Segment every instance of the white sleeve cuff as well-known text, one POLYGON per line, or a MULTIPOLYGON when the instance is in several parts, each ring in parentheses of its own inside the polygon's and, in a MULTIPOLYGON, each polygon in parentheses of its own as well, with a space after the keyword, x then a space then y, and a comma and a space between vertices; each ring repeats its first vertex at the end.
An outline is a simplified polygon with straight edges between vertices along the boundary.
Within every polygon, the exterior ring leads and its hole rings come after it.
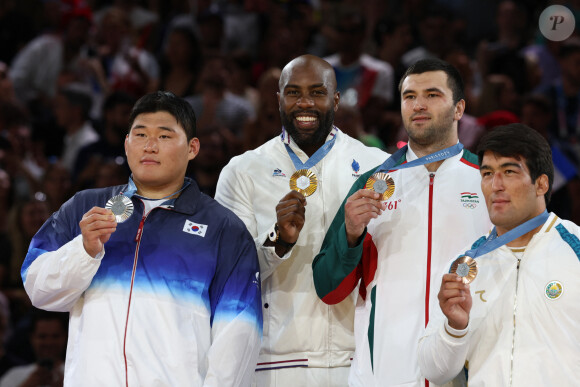
POLYGON ((447 319, 445 319, 444 328, 445 337, 449 340, 452 341, 460 341, 468 334, 469 330, 469 325, 464 329, 459 330, 454 328, 450 327, 447 319))

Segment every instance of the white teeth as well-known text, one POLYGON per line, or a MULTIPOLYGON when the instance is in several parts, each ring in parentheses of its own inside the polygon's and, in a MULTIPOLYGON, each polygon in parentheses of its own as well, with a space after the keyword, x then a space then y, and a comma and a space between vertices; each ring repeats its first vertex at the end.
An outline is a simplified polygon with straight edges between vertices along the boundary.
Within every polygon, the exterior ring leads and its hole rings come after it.
POLYGON ((300 116, 296 117, 296 120, 302 122, 311 122, 316 121, 316 117, 304 116, 300 116))

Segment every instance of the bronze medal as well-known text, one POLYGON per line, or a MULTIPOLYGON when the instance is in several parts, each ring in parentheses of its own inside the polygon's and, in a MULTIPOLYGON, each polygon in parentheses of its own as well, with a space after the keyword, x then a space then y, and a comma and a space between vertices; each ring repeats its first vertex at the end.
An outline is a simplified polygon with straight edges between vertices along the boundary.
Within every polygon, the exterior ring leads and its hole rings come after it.
POLYGON ((370 176, 366 183, 364 188, 372 190, 382 195, 381 201, 384 201, 390 198, 393 194, 395 190, 395 184, 393 178, 387 173, 382 172, 378 172, 370 176))
POLYGON ((105 208, 111 210, 115 216, 117 223, 121 223, 125 221, 132 215, 134 208, 133 204, 130 198, 124 195, 116 195, 107 201, 105 208))
POLYGON ((477 274, 477 265, 476 261, 472 258, 468 256, 461 256, 454 261, 451 266, 450 272, 456 274, 461 277, 463 282, 467 284, 471 282, 476 278, 477 274))
POLYGON ((290 189, 301 193, 305 196, 309 196, 315 192, 317 188, 317 177, 311 170, 307 169, 302 169, 297 171, 290 177, 289 186, 290 184, 290 189))

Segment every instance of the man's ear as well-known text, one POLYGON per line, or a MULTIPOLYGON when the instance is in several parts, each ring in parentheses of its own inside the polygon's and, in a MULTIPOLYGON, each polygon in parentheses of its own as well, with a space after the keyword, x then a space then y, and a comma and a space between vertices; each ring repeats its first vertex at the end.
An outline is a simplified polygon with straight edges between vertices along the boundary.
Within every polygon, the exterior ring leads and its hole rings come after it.
POLYGON ((462 117, 465 110, 465 100, 461 99, 462 100, 458 101, 455 107, 455 112, 454 119, 457 121, 459 121, 462 117))
POLYGON ((543 197, 548 190, 549 188, 549 179, 547 175, 546 174, 542 174, 537 178, 535 183, 537 196, 541 196, 543 197))
POLYGON ((189 145, 188 160, 192 160, 196 157, 199 152, 200 148, 200 143, 198 138, 194 137, 189 141, 189 145))

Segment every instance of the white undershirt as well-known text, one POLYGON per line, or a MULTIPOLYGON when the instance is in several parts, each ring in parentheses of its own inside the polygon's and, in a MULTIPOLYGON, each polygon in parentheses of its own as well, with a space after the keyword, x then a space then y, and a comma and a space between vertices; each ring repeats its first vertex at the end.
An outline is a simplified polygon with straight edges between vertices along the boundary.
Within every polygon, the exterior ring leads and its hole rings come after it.
POLYGON ((144 212, 146 215, 153 209, 159 206, 167 200, 166 198, 158 199, 150 199, 142 197, 139 197, 143 200, 144 206, 144 212))

